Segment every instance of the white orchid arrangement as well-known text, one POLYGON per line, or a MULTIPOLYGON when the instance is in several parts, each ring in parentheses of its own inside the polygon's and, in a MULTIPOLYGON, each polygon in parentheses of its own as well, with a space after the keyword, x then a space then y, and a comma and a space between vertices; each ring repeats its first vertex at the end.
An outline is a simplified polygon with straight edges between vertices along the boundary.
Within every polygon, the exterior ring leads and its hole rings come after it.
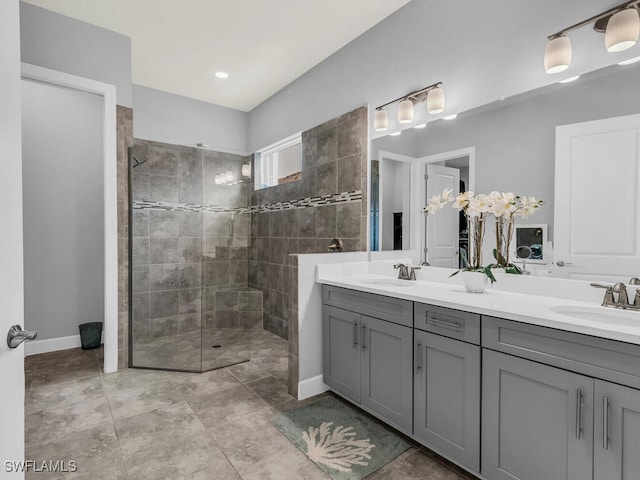
POLYGON ((462 192, 454 198, 452 189, 444 189, 442 193, 438 195, 433 195, 428 201, 427 206, 423 208, 423 212, 429 214, 433 214, 445 207, 448 204, 453 202, 452 207, 462 212, 469 217, 481 217, 490 214, 496 217, 507 217, 505 218, 517 217, 526 218, 535 213, 538 208, 543 204, 543 200, 538 200, 534 197, 518 196, 510 192, 506 193, 502 193, 494 191, 489 194, 479 194, 475 195, 473 191, 462 192))
POLYGON ((494 191, 489 194, 475 194, 471 191, 463 192, 454 197, 452 189, 444 189, 441 194, 431 196, 422 212, 432 215, 443 208, 448 204, 452 202, 452 207, 462 212, 467 217, 469 224, 469 236, 471 251, 471 257, 465 270, 484 272, 492 282, 496 281, 491 271, 492 267, 500 267, 511 273, 521 273, 517 266, 508 263, 508 250, 513 228, 513 217, 526 218, 536 212, 544 202, 533 197, 518 196, 510 192, 504 193, 494 191), (493 253, 498 264, 492 264, 485 267, 481 265, 481 255, 484 232, 484 220, 489 215, 493 215, 496 219, 496 248, 493 253))

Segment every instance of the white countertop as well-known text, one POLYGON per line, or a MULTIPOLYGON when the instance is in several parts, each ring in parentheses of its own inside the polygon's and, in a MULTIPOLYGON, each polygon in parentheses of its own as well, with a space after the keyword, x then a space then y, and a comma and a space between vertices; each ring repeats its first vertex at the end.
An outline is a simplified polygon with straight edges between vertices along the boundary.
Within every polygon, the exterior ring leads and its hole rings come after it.
MULTIPOLYGON (((460 279, 455 278, 445 281, 433 281, 429 280, 407 281, 410 286, 399 286, 365 283, 361 280, 394 278, 392 269, 388 275, 384 266, 372 268, 370 262, 366 267, 359 264, 319 265, 316 278, 318 283, 445 307, 547 327, 640 345, 640 311, 633 311, 601 307, 599 303, 568 298, 562 298, 562 295, 550 296, 515 292, 490 287, 482 294, 467 293, 460 279), (578 313, 574 313, 570 316, 556 312, 552 308, 588 312, 581 318, 574 318, 578 313), (602 314, 602 321, 598 316, 602 314)), ((567 285, 567 290, 584 288, 591 289, 585 281, 577 284, 556 284, 558 286, 567 285)), ((507 282, 511 280, 500 276, 497 282, 507 282)), ((600 290, 598 296, 604 291, 600 290)))

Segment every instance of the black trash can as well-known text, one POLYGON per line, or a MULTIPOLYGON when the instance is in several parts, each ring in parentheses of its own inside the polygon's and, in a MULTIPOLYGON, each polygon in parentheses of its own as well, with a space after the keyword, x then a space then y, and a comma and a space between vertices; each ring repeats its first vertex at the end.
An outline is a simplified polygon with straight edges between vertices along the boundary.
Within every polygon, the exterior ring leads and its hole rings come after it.
POLYGON ((79 325, 80 334, 82 349, 85 350, 98 348, 100 346, 102 334, 103 322, 90 322, 83 324, 79 325))

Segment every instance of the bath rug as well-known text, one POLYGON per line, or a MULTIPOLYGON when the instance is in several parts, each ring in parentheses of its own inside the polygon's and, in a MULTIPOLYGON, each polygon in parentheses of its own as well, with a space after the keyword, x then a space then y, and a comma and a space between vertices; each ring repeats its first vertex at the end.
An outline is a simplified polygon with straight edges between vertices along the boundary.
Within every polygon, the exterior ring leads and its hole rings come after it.
POLYGON ((374 420, 331 396, 325 396, 313 402, 273 418, 271 422, 295 445, 333 480, 360 480, 387 464, 411 446, 406 441, 374 420))

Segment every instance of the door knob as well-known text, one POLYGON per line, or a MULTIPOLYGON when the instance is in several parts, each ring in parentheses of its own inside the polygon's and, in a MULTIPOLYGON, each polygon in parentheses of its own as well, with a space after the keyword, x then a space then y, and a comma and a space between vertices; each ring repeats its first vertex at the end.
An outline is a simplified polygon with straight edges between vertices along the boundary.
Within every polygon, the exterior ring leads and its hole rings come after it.
POLYGON ((565 262, 562 260, 557 260, 556 263, 557 266, 562 267, 570 265, 574 265, 573 264, 572 262, 565 262))
POLYGON ((7 337, 7 345, 12 349, 16 348, 26 340, 34 340, 37 336, 37 331, 30 332, 24 331, 20 325, 13 325, 9 330, 7 337))

